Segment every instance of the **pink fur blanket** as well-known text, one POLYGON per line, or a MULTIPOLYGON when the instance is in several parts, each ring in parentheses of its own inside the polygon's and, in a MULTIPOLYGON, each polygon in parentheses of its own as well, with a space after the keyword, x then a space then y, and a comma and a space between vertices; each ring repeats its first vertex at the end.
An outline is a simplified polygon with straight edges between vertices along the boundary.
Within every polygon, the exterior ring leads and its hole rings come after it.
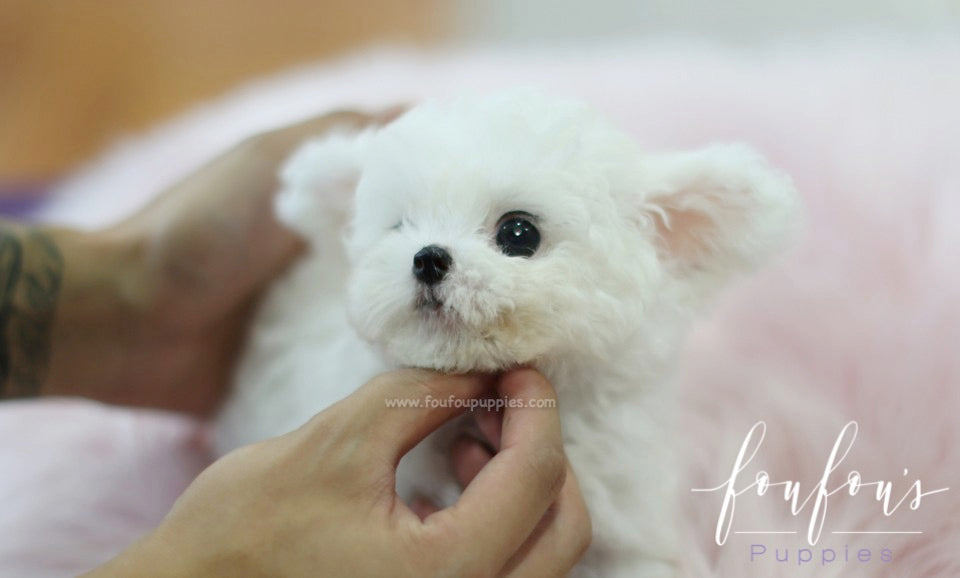
MULTIPOLYGON (((375 106, 516 84, 532 84, 594 102, 651 148, 682 148, 725 139, 750 142, 794 176, 807 205, 806 233, 796 249, 777 266, 734 287, 696 330, 682 367, 680 442, 685 479, 678 489, 689 576, 702 576, 960 576, 960 197, 960 44, 944 41, 915 46, 862 41, 759 54, 683 45, 607 46, 581 50, 497 51, 427 54, 391 50, 374 52, 269 78, 122 144, 63 184, 41 217, 90 227, 120 217, 212 155, 254 131, 339 106, 375 106), (764 440, 732 485, 740 494, 717 527, 737 453, 752 425, 761 421, 767 426, 764 440), (771 483, 799 482, 795 516, 777 484, 760 497, 754 482, 762 469, 771 483)), ((175 416, 58 400, 0 404, 0 571, 3 576, 66 576, 104 561, 158 522, 174 498, 209 460, 199 439, 203 425, 175 416)))

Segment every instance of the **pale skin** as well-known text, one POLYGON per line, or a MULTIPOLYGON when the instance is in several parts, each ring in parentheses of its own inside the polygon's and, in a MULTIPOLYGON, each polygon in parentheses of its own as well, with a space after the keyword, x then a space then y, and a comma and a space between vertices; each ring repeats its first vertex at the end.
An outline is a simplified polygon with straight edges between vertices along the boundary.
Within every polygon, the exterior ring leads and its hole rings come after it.
MULTIPOLYGON (((403 454, 458 411, 451 408, 389 409, 383 399, 404 397, 473 398, 493 393, 521 399, 554 398, 552 386, 534 370, 520 369, 501 376, 449 376, 421 370, 403 370, 379 376, 290 434, 237 450, 213 464, 192 483, 160 526, 90 576, 563 576, 571 569, 590 543, 590 521, 575 478, 564 455, 557 409, 509 408, 502 414, 478 414, 485 442, 464 438, 454 446, 450 463, 465 491, 457 505, 441 510, 421 499, 405 505, 394 491, 395 466, 403 454)), ((388 122, 395 112, 371 115, 342 111, 250 138, 167 191, 139 213, 116 226, 95 232, 0 223, 0 398, 45 395, 79 395, 107 402, 171 409, 205 416, 214 410, 222 398, 253 307, 265 287, 303 251, 302 243, 273 219, 270 207, 279 163, 303 140, 337 126, 388 122)))

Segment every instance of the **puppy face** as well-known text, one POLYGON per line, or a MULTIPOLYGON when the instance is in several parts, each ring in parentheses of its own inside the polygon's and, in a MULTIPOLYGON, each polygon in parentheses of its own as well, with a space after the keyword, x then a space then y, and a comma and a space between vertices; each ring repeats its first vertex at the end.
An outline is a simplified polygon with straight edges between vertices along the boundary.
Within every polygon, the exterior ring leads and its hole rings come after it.
POLYGON ((718 286, 725 273, 747 268, 778 239, 792 213, 792 187, 763 164, 755 154, 740 148, 709 149, 698 154, 643 156, 629 138, 580 105, 525 98, 502 98, 418 107, 366 142, 347 245, 351 274, 348 286, 349 314, 359 332, 400 364, 451 371, 494 370, 551 357, 604 359, 647 322, 646 312, 655 305, 688 300, 690 295, 718 286))
POLYGON ((361 334, 402 364, 454 371, 495 370, 555 354, 598 354, 610 348, 635 323, 646 293, 655 287, 658 270, 654 248, 612 193, 611 180, 619 168, 611 165, 615 158, 600 162, 597 149, 627 146, 619 155, 632 151, 626 142, 604 136, 603 148, 584 142, 593 119, 580 110, 558 110, 535 126, 527 112, 511 109, 457 107, 419 109, 375 137, 357 192, 354 221, 348 246, 353 271, 348 290, 351 317, 361 334))

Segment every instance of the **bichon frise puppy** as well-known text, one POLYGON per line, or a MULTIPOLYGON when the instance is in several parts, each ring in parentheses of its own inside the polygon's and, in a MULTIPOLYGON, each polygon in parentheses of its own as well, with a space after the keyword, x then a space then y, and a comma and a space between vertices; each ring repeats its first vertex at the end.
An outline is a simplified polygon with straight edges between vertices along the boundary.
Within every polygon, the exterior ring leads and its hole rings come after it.
MULTIPOLYGON (((583 576, 624 577, 675 576, 682 552, 673 525, 677 474, 672 462, 669 377, 692 314, 733 275, 753 269, 780 249, 797 214, 792 182, 743 145, 723 145, 684 153, 644 154, 630 137, 581 104, 522 91, 418 106, 384 128, 334 134, 304 145, 286 164, 276 207, 280 220, 308 239, 312 250, 266 295, 235 381, 236 389, 219 418, 218 439, 222 450, 290 431, 376 374, 403 365, 453 372, 494 372, 525 363, 542 371, 556 388, 568 455, 595 525, 593 545, 575 573, 583 576)), ((459 425, 450 423, 412 451, 400 464, 397 482, 400 495, 422 494, 445 504, 455 500, 459 490, 448 468, 442 442, 459 425)))

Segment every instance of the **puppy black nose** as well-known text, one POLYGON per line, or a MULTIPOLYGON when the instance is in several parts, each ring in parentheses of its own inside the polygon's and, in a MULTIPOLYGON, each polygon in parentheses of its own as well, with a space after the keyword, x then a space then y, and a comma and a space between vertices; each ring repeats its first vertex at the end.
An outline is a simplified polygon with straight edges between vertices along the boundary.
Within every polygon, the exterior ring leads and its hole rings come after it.
POLYGON ((413 274, 419 281, 429 286, 440 282, 446 274, 452 263, 452 258, 446 250, 436 245, 430 245, 420 250, 414 257, 413 262, 413 274))

